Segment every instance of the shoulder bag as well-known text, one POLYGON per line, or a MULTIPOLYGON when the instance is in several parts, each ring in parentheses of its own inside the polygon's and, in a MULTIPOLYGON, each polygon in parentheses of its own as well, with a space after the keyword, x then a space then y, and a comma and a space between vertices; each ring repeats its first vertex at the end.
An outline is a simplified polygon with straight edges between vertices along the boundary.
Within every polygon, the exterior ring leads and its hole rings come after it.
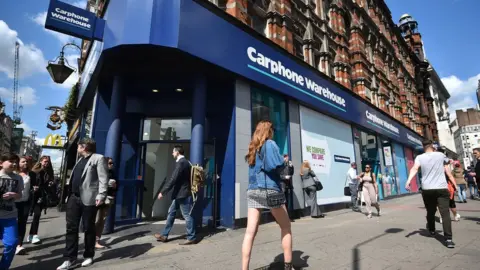
POLYGON ((351 193, 350 187, 346 185, 348 180, 348 178, 347 176, 344 184, 344 196, 349 196, 353 195, 351 193))
POLYGON ((316 190, 319 191, 323 190, 323 186, 322 184, 316 176, 315 174, 315 176, 310 173, 309 173, 310 175, 313 179, 315 183, 316 190))

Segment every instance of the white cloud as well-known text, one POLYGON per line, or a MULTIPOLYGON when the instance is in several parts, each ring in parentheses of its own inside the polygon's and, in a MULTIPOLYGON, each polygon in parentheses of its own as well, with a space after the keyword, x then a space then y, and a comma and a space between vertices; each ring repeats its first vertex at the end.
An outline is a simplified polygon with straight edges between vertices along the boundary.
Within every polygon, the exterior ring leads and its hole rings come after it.
POLYGON ((452 75, 441 79, 444 85, 449 92, 451 96, 448 102, 449 104, 450 118, 455 119, 456 117, 455 110, 465 109, 469 108, 473 108, 477 106, 476 90, 478 86, 478 82, 480 78, 480 74, 478 74, 465 80, 462 80, 457 77, 458 76, 452 75))
MULTIPOLYGON (((38 98, 36 94, 36 90, 30 87, 20 87, 18 90, 18 94, 19 100, 18 98, 19 105, 30 106, 28 105, 33 105, 37 103, 38 98)), ((11 103, 13 100, 13 90, 4 88, 5 87, 0 87, 0 97, 8 99, 11 103)))
POLYGON ((60 41, 61 44, 65 44, 69 42, 73 42, 75 39, 74 37, 64 34, 55 31, 49 30, 44 28, 47 15, 47 14, 46 10, 45 12, 41 12, 37 14, 33 17, 31 18, 34 22, 40 26, 49 34, 53 36, 60 41))
POLYGON ((45 59, 42 51, 32 44, 24 44, 19 38, 17 32, 9 28, 9 26, 2 20, 0 20, 0 72, 4 72, 9 78, 13 78, 14 74, 14 67, 15 45, 16 41, 18 41, 20 45, 19 52, 19 77, 26 77, 39 72, 46 72, 45 66, 47 62, 45 59))
POLYGON ((84 9, 86 7, 87 1, 88 0, 79 0, 77 1, 70 1, 70 5, 71 4, 80 8, 84 9))
POLYGON ((45 138, 36 138, 35 140, 37 145, 41 145, 40 146, 44 144, 45 138))
POLYGON ((23 128, 24 130, 24 134, 25 136, 29 134, 32 130, 32 129, 29 125, 24 122, 22 124, 18 125, 17 124, 17 128, 23 128))

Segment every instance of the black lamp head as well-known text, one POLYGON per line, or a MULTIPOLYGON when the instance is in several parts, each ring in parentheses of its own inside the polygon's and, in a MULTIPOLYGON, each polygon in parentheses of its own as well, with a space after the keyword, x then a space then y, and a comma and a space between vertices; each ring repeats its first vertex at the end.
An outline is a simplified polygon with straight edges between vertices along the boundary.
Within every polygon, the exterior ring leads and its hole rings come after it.
POLYGON ((68 65, 68 61, 66 65, 66 61, 63 55, 63 53, 61 53, 61 54, 58 58, 58 63, 55 63, 55 61, 49 61, 49 62, 46 68, 54 82, 60 84, 64 83, 68 78, 75 70, 69 66, 68 65))

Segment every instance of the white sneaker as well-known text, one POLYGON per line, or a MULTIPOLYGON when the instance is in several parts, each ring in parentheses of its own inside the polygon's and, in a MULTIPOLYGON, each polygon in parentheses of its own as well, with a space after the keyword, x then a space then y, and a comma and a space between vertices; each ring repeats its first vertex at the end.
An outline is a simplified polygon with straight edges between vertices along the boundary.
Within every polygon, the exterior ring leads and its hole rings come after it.
POLYGON ((15 254, 18 255, 25 255, 26 251, 24 247, 22 246, 17 246, 15 254))
POLYGON ((64 261, 62 265, 58 267, 57 266, 57 270, 67 270, 72 268, 74 264, 75 263, 68 260, 66 261, 64 261))
POLYGON ((29 235, 26 240, 27 243, 30 243, 32 241, 33 237, 34 236, 29 235))
POLYGON ((457 213, 455 217, 455 221, 460 221, 461 216, 459 216, 461 215, 457 213))
POLYGON ((86 259, 82 262, 81 266, 83 267, 87 267, 93 264, 93 258, 84 258, 86 259))
POLYGON ((39 237, 37 236, 39 235, 34 235, 32 238, 31 243, 33 244, 37 244, 41 243, 41 241, 39 237))

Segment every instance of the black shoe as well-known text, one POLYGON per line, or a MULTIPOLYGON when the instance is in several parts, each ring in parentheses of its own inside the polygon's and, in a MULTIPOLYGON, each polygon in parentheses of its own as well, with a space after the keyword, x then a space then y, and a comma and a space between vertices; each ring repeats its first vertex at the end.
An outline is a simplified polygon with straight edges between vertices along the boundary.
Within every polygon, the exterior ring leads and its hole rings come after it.
POLYGON ((436 233, 435 230, 431 231, 428 226, 428 224, 427 222, 426 229, 429 233, 430 236, 433 237, 437 234, 436 233))
POLYGON ((293 267, 292 263, 284 263, 284 270, 292 270, 293 268, 293 267))
POLYGON ((454 242, 450 239, 446 240, 445 244, 447 248, 454 248, 455 246, 454 242))
POLYGON ((317 216, 312 216, 312 218, 323 218, 326 216, 323 214, 321 214, 317 216))
POLYGON ((467 200, 464 200, 464 203, 467 203, 467 200))

